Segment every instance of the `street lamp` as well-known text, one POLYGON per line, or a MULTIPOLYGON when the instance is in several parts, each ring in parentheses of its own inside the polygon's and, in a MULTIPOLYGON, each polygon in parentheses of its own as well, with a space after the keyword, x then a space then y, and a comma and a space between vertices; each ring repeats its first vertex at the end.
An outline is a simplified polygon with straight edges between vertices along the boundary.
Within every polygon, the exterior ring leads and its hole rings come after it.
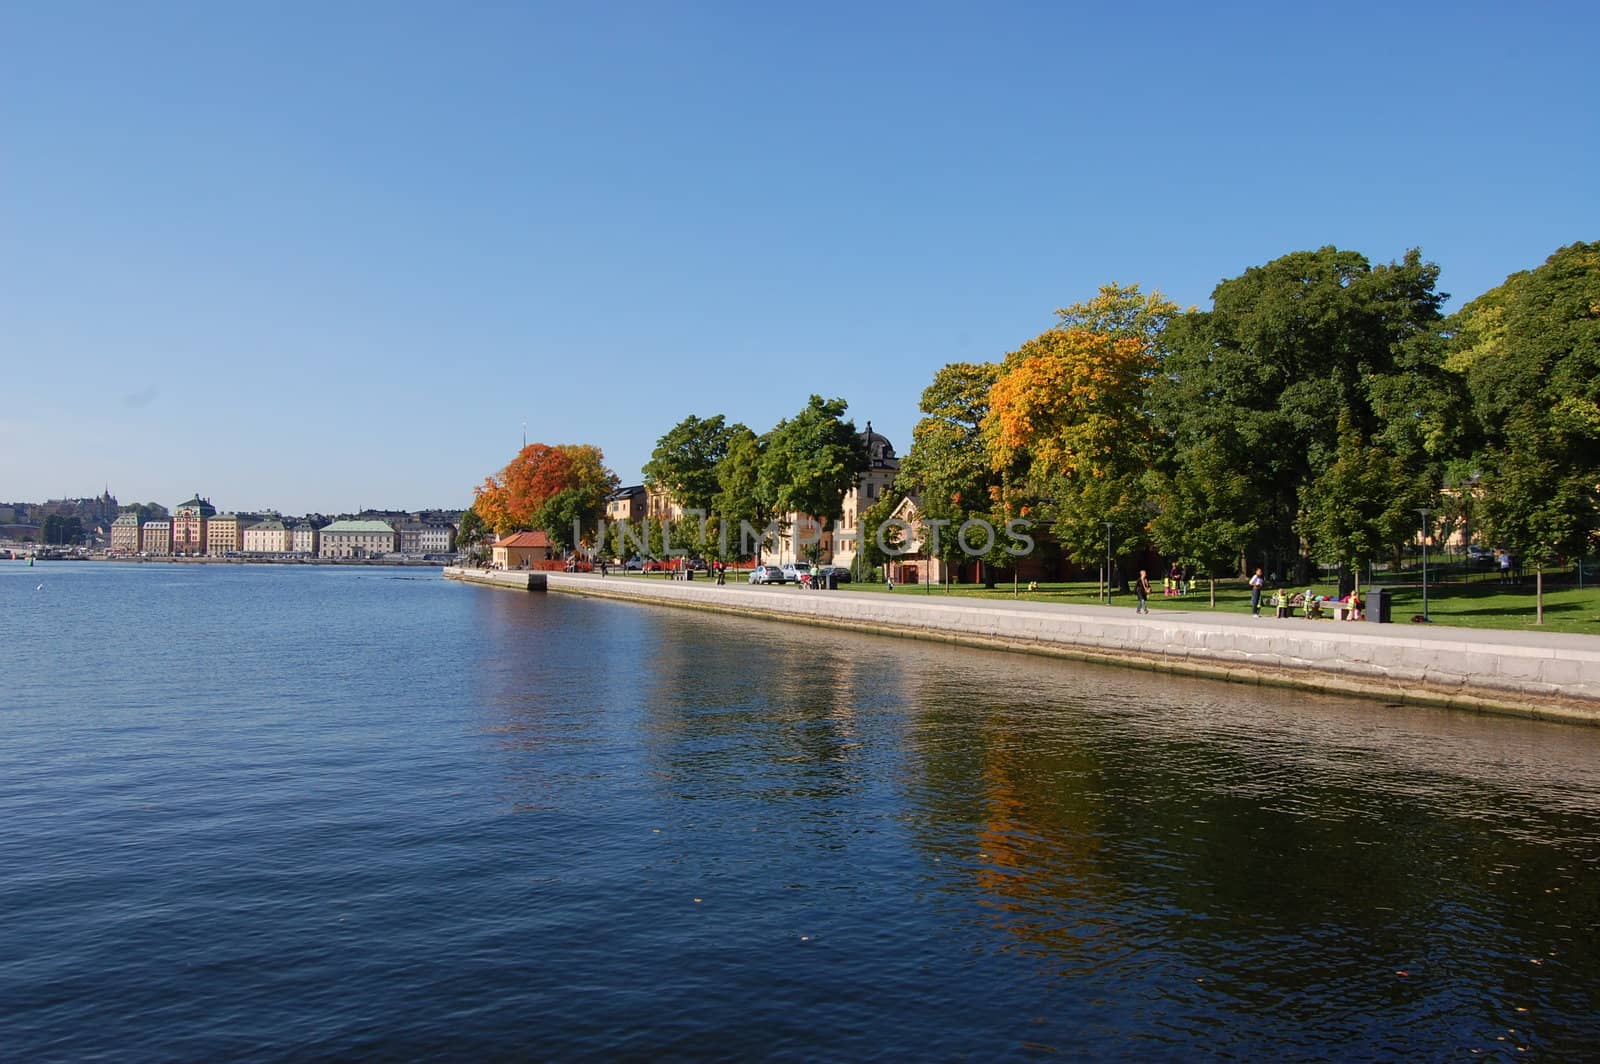
POLYGON ((1106 600, 1108 606, 1111 602, 1111 589, 1112 555, 1111 540, 1113 523, 1109 521, 1104 522, 1107 532, 1107 551, 1105 572, 1106 600))
POLYGON ((1416 510, 1421 515, 1422 525, 1422 613, 1424 621, 1428 621, 1428 591, 1427 556, 1429 533, 1428 518, 1431 510, 1427 507, 1421 507, 1416 510))

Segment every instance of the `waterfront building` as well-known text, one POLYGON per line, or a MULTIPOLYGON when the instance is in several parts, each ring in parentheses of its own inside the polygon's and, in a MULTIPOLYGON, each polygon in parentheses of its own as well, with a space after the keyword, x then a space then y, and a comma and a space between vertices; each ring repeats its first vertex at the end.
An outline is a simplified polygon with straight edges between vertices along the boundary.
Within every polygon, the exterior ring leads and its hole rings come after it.
POLYGON ((288 553, 291 549, 291 533, 281 520, 269 519, 242 529, 242 548, 245 553, 256 554, 275 554, 288 553))
POLYGON ((546 533, 542 531, 523 531, 503 537, 492 544, 492 562, 496 569, 513 569, 526 568, 535 562, 550 560, 553 556, 552 546, 546 533))
POLYGON ((394 527, 386 522, 374 520, 342 520, 333 522, 321 530, 318 555, 325 558, 346 559, 382 556, 398 551, 398 537, 394 527))
POLYGON ((238 514, 229 513, 213 515, 207 521, 205 538, 207 555, 222 556, 238 553, 242 548, 242 532, 248 523, 238 514))
POLYGON ((642 484, 622 488, 607 495, 605 499, 605 518, 608 523, 634 523, 643 519, 647 512, 647 490, 642 484))
POLYGON ((320 531, 316 525, 308 521, 295 523, 291 531, 290 548, 292 553, 310 556, 317 556, 319 549, 320 531))
POLYGON ((164 556, 172 554, 172 521, 163 519, 146 521, 141 527, 140 551, 153 556, 164 556))
POLYGON ((455 548, 456 527, 447 523, 433 523, 418 521, 408 521, 398 524, 399 548, 402 553, 419 555, 452 553, 455 548))
POLYGON ((193 556, 203 554, 206 549, 207 523, 217 512, 208 499, 203 499, 197 495, 176 507, 171 518, 171 553, 193 556))
POLYGON ((128 512, 119 515, 111 525, 110 534, 110 553, 118 555, 136 555, 141 549, 141 524, 137 512, 128 512))

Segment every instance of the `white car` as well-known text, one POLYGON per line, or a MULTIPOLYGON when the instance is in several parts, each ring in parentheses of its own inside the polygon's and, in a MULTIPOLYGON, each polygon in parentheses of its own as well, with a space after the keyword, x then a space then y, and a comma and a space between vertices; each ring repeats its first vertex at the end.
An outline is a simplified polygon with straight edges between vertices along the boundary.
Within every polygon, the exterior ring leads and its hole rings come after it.
POLYGON ((810 563, 801 561, 787 564, 783 566, 782 573, 785 580, 798 583, 803 576, 809 576, 812 571, 810 563))

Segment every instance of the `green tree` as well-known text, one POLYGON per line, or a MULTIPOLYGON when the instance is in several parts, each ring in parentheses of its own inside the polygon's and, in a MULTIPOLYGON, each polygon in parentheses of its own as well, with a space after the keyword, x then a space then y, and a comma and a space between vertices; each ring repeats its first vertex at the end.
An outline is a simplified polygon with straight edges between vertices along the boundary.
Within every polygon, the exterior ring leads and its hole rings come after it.
MULTIPOLYGON (((941 536, 939 553, 954 561, 961 553, 955 533, 967 520, 988 520, 996 530, 1003 528, 1006 518, 1003 487, 1011 471, 993 459, 982 425, 990 412, 990 394, 1002 370, 998 364, 957 362, 942 367, 922 394, 920 405, 922 416, 914 427, 911 446, 896 479, 897 490, 915 497, 921 518, 948 522, 949 536, 941 536)), ((984 557, 985 583, 993 585, 992 566, 1015 563, 997 547, 984 557)))
POLYGON ((1160 467, 1152 470, 1146 482, 1156 511, 1150 527, 1156 547, 1165 555, 1208 575, 1211 607, 1215 608, 1215 580, 1218 575, 1240 571, 1242 553, 1258 525, 1256 517, 1257 497, 1246 474, 1241 471, 1236 442, 1230 439, 1225 426, 1217 426, 1217 435, 1185 437, 1160 467))
POLYGON ((843 398, 827 399, 813 394, 804 408, 792 418, 783 420, 769 433, 759 469, 757 491, 774 513, 799 512, 828 525, 836 523, 843 513, 843 498, 870 464, 867 448, 852 422, 843 418, 847 405, 843 398))
POLYGON ((1228 453, 1252 486, 1253 499, 1230 492, 1211 500, 1208 510, 1220 518, 1252 526, 1251 547, 1288 556, 1301 555, 1302 510, 1344 503, 1364 510, 1382 500, 1321 497, 1336 486, 1376 491, 1376 480, 1322 477, 1338 461, 1341 417, 1368 446, 1400 460, 1403 484, 1423 475, 1437 483, 1450 452, 1452 432, 1460 425, 1459 393, 1443 363, 1441 296, 1435 289, 1439 269, 1410 250, 1401 262, 1374 266, 1358 253, 1329 248, 1287 255, 1216 286, 1211 310, 1181 315, 1167 329, 1168 354, 1153 385, 1151 401, 1163 456, 1184 452, 1216 424, 1228 425, 1228 453), (1225 509, 1230 496, 1238 509, 1225 509))
POLYGON ((1538 580, 1536 620, 1542 624, 1542 569, 1562 555, 1587 551, 1597 532, 1596 484, 1600 482, 1600 243, 1578 243, 1559 249, 1537 269, 1517 274, 1462 309, 1452 320, 1451 364, 1465 375, 1480 433, 1478 456, 1483 521, 1496 543, 1534 563, 1538 580))
POLYGON ((947 503, 970 510, 986 508, 1000 477, 993 469, 981 426, 989 411, 989 395, 1001 368, 993 363, 957 363, 948 364, 937 371, 931 384, 923 391, 919 407, 923 415, 913 428, 911 446, 897 476, 897 484, 904 492, 917 496, 920 504, 947 503))
POLYGON ((463 513, 457 531, 457 548, 473 560, 481 559, 484 555, 482 543, 493 531, 475 508, 469 507, 463 513))
POLYGON ((535 516, 534 524, 545 532, 552 543, 564 554, 570 552, 580 543, 582 535, 593 516, 593 509, 582 491, 577 488, 566 488, 550 496, 540 507, 535 516), (575 524, 579 532, 575 536, 575 524))
POLYGON ((1077 329, 1121 339, 1137 339, 1150 357, 1153 368, 1159 368, 1166 356, 1166 333, 1169 325, 1182 314, 1178 305, 1157 290, 1144 294, 1138 284, 1126 285, 1111 283, 1102 286, 1095 297, 1057 310, 1058 329, 1077 329))
POLYGON ((692 510, 709 511, 713 509, 720 489, 716 468, 726 456, 731 441, 749 431, 742 424, 727 425, 722 414, 705 419, 691 416, 681 421, 659 439, 643 471, 647 480, 666 489, 681 507, 692 510))
MULTIPOLYGON (((727 538, 728 552, 736 558, 748 558, 752 552, 745 549, 743 528, 748 527, 758 534, 772 518, 772 506, 760 491, 760 472, 765 449, 764 441, 745 426, 736 426, 729 440, 726 453, 716 470, 718 486, 712 509, 718 517, 719 529, 727 538)), ((759 545, 748 544, 755 548, 754 553, 759 556, 759 545)))
POLYGON ((903 496, 896 492, 885 492, 872 506, 858 515, 857 524, 859 538, 852 564, 852 577, 859 582, 868 582, 875 579, 874 570, 892 560, 905 544, 905 532, 897 525, 889 523, 903 496))
POLYGON ((1365 442, 1346 415, 1341 415, 1339 425, 1340 442, 1336 461, 1306 488, 1307 497, 1299 527, 1315 558, 1354 573, 1394 545, 1415 535, 1421 520, 1415 509, 1432 501, 1433 485, 1425 475, 1408 472, 1407 463, 1397 454, 1365 442))

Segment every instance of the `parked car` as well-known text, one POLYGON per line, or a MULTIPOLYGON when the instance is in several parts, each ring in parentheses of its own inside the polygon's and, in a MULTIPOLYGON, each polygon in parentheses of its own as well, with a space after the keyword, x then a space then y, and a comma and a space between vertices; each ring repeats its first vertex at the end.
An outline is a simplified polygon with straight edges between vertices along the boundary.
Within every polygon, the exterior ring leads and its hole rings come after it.
POLYGON ((785 581, 800 582, 803 575, 808 577, 812 570, 810 563, 801 561, 787 564, 782 567, 782 573, 785 581))
POLYGON ((851 572, 845 566, 822 566, 818 571, 818 577, 825 582, 831 577, 834 583, 849 583, 851 579, 851 572))
POLYGON ((747 581, 751 584, 786 584, 785 572, 777 567, 768 565, 761 565, 754 568, 751 572, 747 581))
POLYGON ((643 559, 636 557, 623 562, 622 568, 626 571, 641 571, 645 568, 645 563, 643 559))
POLYGON ((1468 545, 1467 552, 1469 563, 1474 564, 1488 564, 1494 561, 1495 555, 1491 549, 1476 544, 1468 545))

